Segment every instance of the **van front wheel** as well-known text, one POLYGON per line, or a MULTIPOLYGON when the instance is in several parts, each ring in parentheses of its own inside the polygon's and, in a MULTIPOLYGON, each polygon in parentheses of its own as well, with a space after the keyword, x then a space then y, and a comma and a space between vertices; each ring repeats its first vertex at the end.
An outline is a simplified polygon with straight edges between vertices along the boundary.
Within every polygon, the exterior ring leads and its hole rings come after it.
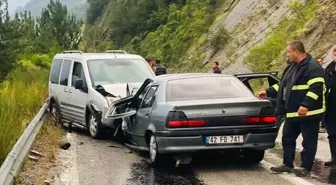
POLYGON ((96 120, 96 118, 92 115, 94 114, 90 114, 88 122, 88 128, 90 135, 93 139, 99 139, 101 137, 102 133, 102 129, 100 120, 96 120))

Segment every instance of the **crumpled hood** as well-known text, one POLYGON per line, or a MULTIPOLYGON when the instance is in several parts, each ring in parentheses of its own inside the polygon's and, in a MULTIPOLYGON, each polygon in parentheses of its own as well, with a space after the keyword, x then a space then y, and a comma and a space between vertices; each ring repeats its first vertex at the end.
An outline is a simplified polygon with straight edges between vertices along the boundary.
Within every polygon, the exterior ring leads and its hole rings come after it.
MULTIPOLYGON (((109 84, 101 85, 105 90, 106 91, 118 97, 119 95, 122 98, 127 96, 127 83, 122 83, 124 84, 109 84)), ((141 87, 142 83, 130 83, 128 84, 129 88, 129 91, 134 95, 140 87, 141 87), (132 91, 133 89, 133 93, 132 91)))

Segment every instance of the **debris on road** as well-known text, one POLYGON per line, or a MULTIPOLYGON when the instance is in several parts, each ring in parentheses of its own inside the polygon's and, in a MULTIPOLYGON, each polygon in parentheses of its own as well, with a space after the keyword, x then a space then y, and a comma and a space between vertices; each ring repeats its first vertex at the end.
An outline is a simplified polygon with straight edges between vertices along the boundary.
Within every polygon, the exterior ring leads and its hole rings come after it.
POLYGON ((41 153, 35 150, 31 150, 30 152, 31 154, 37 156, 42 157, 45 156, 41 153))
POLYGON ((63 138, 59 143, 59 147, 62 149, 67 150, 71 145, 71 143, 65 138, 63 138))
POLYGON ((31 155, 28 155, 28 158, 33 161, 38 161, 40 159, 36 157, 31 155))
POLYGON ((47 180, 45 180, 44 183, 44 185, 51 185, 51 183, 47 180))
POLYGON ((123 147, 115 145, 110 145, 107 147, 118 148, 123 148, 123 147))

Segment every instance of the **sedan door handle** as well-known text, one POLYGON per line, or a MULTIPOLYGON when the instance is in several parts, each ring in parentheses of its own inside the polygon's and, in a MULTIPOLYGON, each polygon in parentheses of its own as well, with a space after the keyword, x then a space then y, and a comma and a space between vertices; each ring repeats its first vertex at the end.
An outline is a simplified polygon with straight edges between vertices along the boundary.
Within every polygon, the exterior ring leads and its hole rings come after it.
POLYGON ((68 92, 66 87, 65 89, 64 87, 64 92, 68 92))
POLYGON ((69 89, 68 93, 72 93, 71 89, 69 89))
POLYGON ((145 117, 148 117, 149 115, 149 113, 145 113, 145 117))

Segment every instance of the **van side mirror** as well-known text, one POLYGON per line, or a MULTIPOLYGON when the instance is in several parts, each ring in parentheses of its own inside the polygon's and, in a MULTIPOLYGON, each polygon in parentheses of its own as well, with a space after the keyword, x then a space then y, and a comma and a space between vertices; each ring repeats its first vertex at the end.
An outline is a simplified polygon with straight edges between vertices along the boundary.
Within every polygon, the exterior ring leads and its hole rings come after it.
POLYGON ((82 90, 83 88, 83 80, 81 79, 77 79, 75 82, 75 89, 77 89, 82 90))

